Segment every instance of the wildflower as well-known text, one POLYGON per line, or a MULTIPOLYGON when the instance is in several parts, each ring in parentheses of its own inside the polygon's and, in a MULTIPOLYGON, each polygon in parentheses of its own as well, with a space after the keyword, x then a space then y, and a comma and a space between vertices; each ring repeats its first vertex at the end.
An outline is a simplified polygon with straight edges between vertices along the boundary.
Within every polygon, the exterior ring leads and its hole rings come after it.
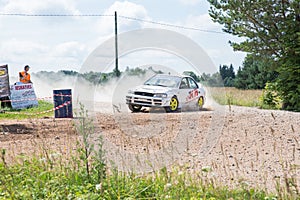
POLYGON ((102 188, 102 183, 99 184, 98 183, 95 187, 97 191, 101 190, 102 188))
POLYGON ((172 185, 171 183, 167 183, 164 187, 164 190, 168 190, 172 185))
POLYGON ((184 174, 184 172, 183 171, 179 171, 178 174, 179 176, 184 174))

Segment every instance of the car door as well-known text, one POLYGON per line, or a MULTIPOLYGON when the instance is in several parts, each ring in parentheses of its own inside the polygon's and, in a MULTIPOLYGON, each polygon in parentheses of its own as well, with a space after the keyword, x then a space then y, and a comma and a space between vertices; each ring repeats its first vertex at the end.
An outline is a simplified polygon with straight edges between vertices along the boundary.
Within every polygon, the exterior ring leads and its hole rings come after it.
POLYGON ((189 102, 189 98, 190 92, 191 90, 189 85, 189 81, 187 77, 185 77, 181 79, 181 83, 180 83, 178 95, 179 105, 181 107, 185 107, 189 102))
POLYGON ((188 77, 187 79, 189 84, 189 87, 190 91, 189 89, 188 103, 191 105, 197 105, 198 100, 200 96, 199 86, 198 85, 192 78, 188 77))

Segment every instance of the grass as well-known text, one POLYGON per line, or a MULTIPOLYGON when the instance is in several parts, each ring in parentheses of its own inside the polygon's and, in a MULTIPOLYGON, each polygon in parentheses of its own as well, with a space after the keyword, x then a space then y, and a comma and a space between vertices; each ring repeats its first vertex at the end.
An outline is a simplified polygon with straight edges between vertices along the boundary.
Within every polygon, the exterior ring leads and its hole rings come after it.
POLYGON ((20 119, 37 118, 48 117, 53 116, 53 111, 45 113, 39 114, 38 113, 45 111, 49 111, 53 108, 53 104, 49 102, 40 100, 38 101, 38 105, 37 107, 27 108, 29 109, 16 110, 9 108, 2 108, 3 113, 2 111, 0 114, 0 119, 20 119))
MULTIPOLYGON (((87 156, 86 151, 88 147, 82 137, 77 144, 77 149, 66 159, 61 152, 46 151, 29 157, 21 154, 17 163, 9 164, 6 161, 6 150, 0 148, 0 199, 107 199, 184 199, 231 200, 235 199, 246 200, 256 200, 299 199, 291 190, 284 191, 280 185, 278 187, 278 194, 269 193, 261 189, 252 188, 244 184, 241 184, 230 189, 226 186, 220 185, 216 179, 210 178, 215 172, 214 168, 203 168, 200 171, 191 173, 188 165, 173 167, 170 171, 163 167, 160 171, 144 174, 124 173, 112 168, 108 171, 102 159, 94 150, 87 156)), ((78 126, 90 132, 89 122, 85 122, 78 126)))
MULTIPOLYGON (((242 188, 230 190, 226 187, 220 187, 216 186, 211 183, 203 183, 201 178, 195 179, 186 171, 175 170, 168 172, 164 169, 151 175, 139 176, 135 174, 125 174, 115 170, 109 174, 99 183, 96 172, 92 171, 89 179, 84 166, 76 167, 66 163, 62 164, 58 164, 51 168, 47 160, 40 158, 33 159, 24 159, 23 163, 12 166, 5 166, 2 162, 0 165, 0 199, 208 199, 212 200, 219 199, 273 199, 274 195, 268 195, 264 192, 259 190, 242 188)), ((74 159, 74 164, 79 162, 79 160, 74 159)))
POLYGON ((264 91, 260 90, 241 90, 236 88, 226 87, 228 88, 216 87, 209 87, 208 90, 209 95, 218 103, 222 105, 235 105, 239 106, 256 107, 261 107, 261 103, 260 99, 264 91))

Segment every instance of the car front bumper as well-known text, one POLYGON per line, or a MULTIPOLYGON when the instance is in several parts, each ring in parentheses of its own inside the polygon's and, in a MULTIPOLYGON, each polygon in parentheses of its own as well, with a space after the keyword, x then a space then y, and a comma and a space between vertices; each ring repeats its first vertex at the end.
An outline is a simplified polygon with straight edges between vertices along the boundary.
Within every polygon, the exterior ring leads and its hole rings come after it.
POLYGON ((164 107, 169 106, 170 100, 168 98, 156 97, 143 96, 139 95, 134 95, 134 94, 132 95, 127 95, 126 98, 126 104, 137 105, 139 105, 147 107, 164 107))

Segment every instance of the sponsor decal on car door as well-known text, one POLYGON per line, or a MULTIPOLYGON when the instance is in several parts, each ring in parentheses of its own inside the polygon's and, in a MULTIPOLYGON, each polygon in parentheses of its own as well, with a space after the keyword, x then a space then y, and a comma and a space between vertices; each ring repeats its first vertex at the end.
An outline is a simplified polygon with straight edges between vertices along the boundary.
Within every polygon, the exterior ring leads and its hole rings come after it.
POLYGON ((197 99, 198 97, 199 92, 198 89, 191 89, 193 90, 189 90, 189 93, 187 97, 186 96, 186 101, 187 103, 193 101, 197 99))
POLYGON ((187 99, 188 102, 195 102, 195 104, 198 100, 200 93, 199 88, 196 82, 191 78, 187 78, 189 86, 190 89, 188 98, 187 99))

